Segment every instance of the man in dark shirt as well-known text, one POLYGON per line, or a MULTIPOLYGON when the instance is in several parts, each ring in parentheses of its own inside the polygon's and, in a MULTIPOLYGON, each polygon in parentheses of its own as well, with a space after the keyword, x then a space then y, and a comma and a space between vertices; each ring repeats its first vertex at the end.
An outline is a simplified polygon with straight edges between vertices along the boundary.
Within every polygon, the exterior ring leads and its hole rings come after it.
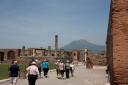
POLYGON ((70 61, 68 59, 65 64, 66 77, 68 80, 69 76, 70 65, 70 61))
POLYGON ((13 61, 13 64, 10 66, 9 71, 10 83, 10 85, 16 85, 19 74, 20 69, 18 65, 17 66, 17 61, 13 61))

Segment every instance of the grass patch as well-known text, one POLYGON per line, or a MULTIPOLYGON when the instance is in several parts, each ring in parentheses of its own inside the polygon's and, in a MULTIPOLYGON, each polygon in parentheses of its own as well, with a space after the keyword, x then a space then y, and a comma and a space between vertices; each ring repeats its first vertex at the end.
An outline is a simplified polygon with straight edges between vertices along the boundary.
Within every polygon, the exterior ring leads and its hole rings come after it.
POLYGON ((9 78, 8 77, 8 71, 9 65, 7 64, 0 64, 0 80, 3 79, 9 78))
MULTIPOLYGON (((8 74, 9 64, 0 64, 0 80, 3 79, 7 79, 8 78, 8 74)), ((23 65, 19 65, 21 73, 22 72, 24 72, 26 68, 26 65, 22 64, 23 65)))

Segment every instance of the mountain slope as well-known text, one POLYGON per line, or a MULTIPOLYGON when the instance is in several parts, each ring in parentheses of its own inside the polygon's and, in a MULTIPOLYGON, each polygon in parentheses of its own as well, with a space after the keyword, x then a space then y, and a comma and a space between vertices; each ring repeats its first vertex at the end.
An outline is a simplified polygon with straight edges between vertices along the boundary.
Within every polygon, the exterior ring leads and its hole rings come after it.
POLYGON ((78 50, 87 48, 88 49, 93 50, 91 51, 96 52, 100 51, 105 50, 105 46, 99 45, 94 44, 89 42, 85 40, 78 40, 74 41, 68 44, 61 48, 67 50, 67 51, 71 51, 73 49, 77 49, 78 50))

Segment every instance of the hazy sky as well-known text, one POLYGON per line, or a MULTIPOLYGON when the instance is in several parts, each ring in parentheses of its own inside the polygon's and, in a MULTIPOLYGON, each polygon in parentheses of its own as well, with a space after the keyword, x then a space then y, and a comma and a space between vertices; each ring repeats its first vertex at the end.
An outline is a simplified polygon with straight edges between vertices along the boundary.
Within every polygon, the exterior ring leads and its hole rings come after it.
POLYGON ((20 48, 24 45, 27 47, 41 47, 54 46, 54 37, 57 33, 59 40, 59 47, 61 47, 71 42, 71 41, 83 39, 98 45, 105 45, 106 39, 108 20, 109 10, 110 0, 0 0, 0 48, 20 48))

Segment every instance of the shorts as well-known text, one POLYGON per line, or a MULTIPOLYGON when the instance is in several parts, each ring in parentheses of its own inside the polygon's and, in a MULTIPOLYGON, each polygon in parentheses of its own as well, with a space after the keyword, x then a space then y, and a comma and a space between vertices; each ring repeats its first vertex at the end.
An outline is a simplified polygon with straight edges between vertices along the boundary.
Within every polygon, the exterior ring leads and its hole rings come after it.
POLYGON ((10 83, 17 83, 18 77, 10 77, 10 83))

